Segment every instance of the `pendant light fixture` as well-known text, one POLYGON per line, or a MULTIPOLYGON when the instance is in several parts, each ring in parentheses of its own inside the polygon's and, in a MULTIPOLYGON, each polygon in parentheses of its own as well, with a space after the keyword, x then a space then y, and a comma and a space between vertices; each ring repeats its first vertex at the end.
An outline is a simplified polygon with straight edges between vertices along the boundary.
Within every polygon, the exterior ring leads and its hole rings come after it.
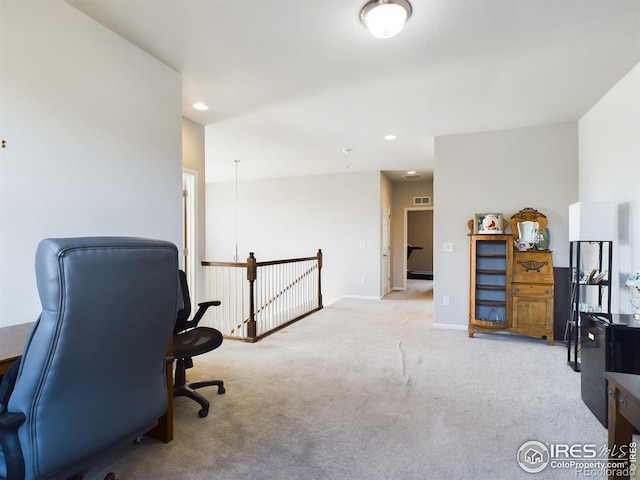
POLYGON ((389 38, 395 36, 403 29, 404 25, 411 15, 412 11, 411 4, 406 0, 370 0, 362 9, 360 15, 361 22, 367 27, 372 35, 378 38, 389 38))
POLYGON ((235 167, 235 245, 234 262, 239 262, 238 239, 238 165, 240 161, 239 159, 234 159, 235 167))

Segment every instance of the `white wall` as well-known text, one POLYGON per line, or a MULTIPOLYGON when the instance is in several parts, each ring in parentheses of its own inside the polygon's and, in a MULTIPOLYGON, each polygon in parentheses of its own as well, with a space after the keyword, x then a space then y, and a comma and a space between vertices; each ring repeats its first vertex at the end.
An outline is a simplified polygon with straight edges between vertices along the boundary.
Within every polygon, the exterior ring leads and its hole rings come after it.
POLYGON ((440 137, 435 139, 434 196, 438 201, 438 208, 434 210, 434 324, 467 327, 469 312, 469 255, 467 222, 475 213, 498 212, 508 218, 522 208, 533 207, 548 216, 554 267, 568 267, 568 205, 578 200, 578 143, 576 123, 440 137), (454 253, 443 253, 442 242, 453 242, 454 253), (442 306, 442 296, 450 296, 450 306, 442 306))
POLYGON ((62 1, 54 0, 43 2, 1 2, 0 45, 0 132, 7 145, 0 153, 0 326, 33 321, 41 310, 36 290, 33 261, 37 244, 42 238, 59 236, 130 235, 165 239, 179 244, 181 237, 181 80, 180 75, 62 1))
MULTIPOLYGON (((324 304, 343 296, 380 297, 380 257, 381 253, 380 172, 365 172, 276 179, 252 182, 238 182, 238 249, 241 262, 246 259, 251 250, 259 261, 314 256, 320 248, 324 253, 322 280, 324 304), (360 283, 363 276, 367 283, 360 283)), ((207 229, 207 261, 232 261, 235 248, 235 183, 208 183, 206 195, 207 229)), ((242 177, 242 162, 238 168, 242 177)))
POLYGON ((630 314, 632 310, 628 300, 631 292, 623 285, 628 275, 640 270, 640 65, 638 65, 622 79, 595 105, 579 120, 579 196, 581 201, 612 201, 618 204, 618 238, 614 240, 613 310, 630 314))
POLYGON ((205 257, 206 232, 205 197, 205 132, 203 126, 183 117, 182 122, 182 159, 183 167, 191 173, 195 174, 196 179, 195 192, 195 207, 196 225, 195 252, 190 252, 195 258, 195 285, 189 285, 192 305, 205 300, 205 271, 201 264, 205 257))

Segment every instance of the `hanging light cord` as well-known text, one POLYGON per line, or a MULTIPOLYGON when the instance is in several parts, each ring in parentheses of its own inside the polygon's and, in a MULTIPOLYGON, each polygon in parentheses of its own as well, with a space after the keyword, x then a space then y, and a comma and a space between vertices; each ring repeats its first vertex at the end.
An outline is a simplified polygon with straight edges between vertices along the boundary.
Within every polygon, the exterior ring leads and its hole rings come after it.
POLYGON ((234 160, 235 164, 235 252, 234 261, 237 262, 239 261, 238 242, 238 163, 241 161, 237 159, 234 160))

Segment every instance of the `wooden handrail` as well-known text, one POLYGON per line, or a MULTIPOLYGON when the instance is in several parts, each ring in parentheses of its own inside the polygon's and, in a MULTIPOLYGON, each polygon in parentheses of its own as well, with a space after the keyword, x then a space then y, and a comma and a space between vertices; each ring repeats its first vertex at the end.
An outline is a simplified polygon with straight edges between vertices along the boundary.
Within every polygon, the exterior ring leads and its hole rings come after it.
POLYGON ((242 263, 234 262, 224 262, 206 261, 202 261, 201 264, 203 266, 213 266, 234 267, 246 267, 248 263, 244 262, 242 263))
MULTIPOLYGON (((289 263, 293 263, 303 261, 307 261, 316 260, 318 257, 317 256, 286 259, 279 260, 265 261, 256 262, 256 266, 266 266, 289 263)), ((206 261, 202 261, 201 264, 203 266, 216 266, 239 267, 247 267, 247 262, 242 263, 234 262, 224 262, 206 261)))
POLYGON ((281 264, 301 262, 302 261, 310 261, 315 260, 319 257, 315 256, 309 257, 296 258, 279 260, 269 261, 265 261, 257 262, 257 266, 268 266, 281 264))

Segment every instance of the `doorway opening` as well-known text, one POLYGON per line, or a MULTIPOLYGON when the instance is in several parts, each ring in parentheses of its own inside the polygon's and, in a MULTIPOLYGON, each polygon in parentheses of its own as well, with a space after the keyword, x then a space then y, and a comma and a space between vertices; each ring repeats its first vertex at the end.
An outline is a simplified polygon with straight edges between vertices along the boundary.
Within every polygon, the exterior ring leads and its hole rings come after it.
POLYGON ((390 205, 384 204, 382 210, 382 223, 383 227, 382 236, 382 258, 381 279, 382 295, 383 297, 391 291, 391 269, 390 265, 391 249, 391 209, 390 205))
POLYGON ((195 237, 196 239, 195 224, 196 213, 195 210, 195 193, 196 177, 195 173, 187 170, 183 170, 182 177, 182 190, 183 210, 182 221, 183 240, 181 262, 181 267, 185 272, 191 292, 196 292, 195 257, 195 237))
POLYGON ((404 272, 406 270, 405 283, 405 288, 407 284, 407 280, 433 280, 433 207, 405 208, 405 218, 404 241, 407 251, 405 258, 404 272))

